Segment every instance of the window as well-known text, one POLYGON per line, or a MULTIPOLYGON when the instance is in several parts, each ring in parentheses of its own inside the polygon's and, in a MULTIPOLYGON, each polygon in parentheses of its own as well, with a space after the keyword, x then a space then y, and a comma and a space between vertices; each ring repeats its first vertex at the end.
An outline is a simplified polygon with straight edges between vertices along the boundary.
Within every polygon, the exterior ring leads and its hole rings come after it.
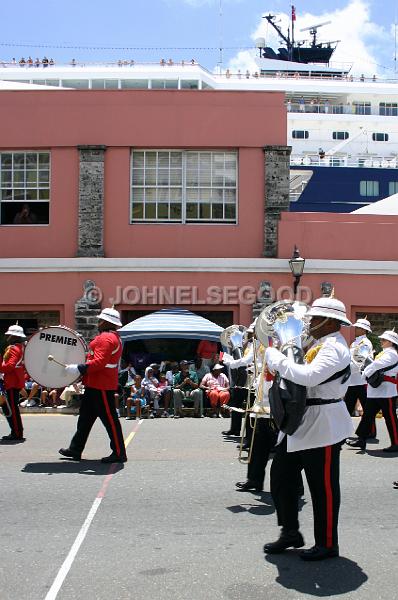
POLYGON ((295 139, 308 139, 309 137, 309 132, 304 130, 293 130, 292 133, 292 138, 295 139))
MULTIPOLYGON (((181 80, 180 85, 181 89, 198 89, 200 83, 196 80, 181 80)), ((209 88, 211 87, 204 82, 202 82, 202 89, 209 88)))
POLYGON ((210 151, 141 150, 132 152, 131 185, 131 222, 170 222, 181 223, 204 222, 236 223, 237 197, 237 152, 210 151))
POLYGON ((332 135, 334 141, 335 140, 347 140, 349 137, 349 133, 345 131, 334 131, 332 135))
POLYGON ((392 195, 398 193, 398 181, 390 181, 389 184, 389 195, 392 195))
POLYGON ((18 224, 22 225, 49 224, 50 174, 50 152, 26 152, 0 152, 0 178, 1 225, 7 225, 18 224))
POLYGON ((82 80, 76 79, 63 79, 62 82, 62 86, 77 89, 88 89, 89 87, 89 80, 85 80, 81 79, 82 80))
POLYGON ((93 79, 91 82, 91 88, 94 89, 118 89, 118 80, 116 79, 93 79))
POLYGON ((151 85, 152 89, 177 89, 178 87, 178 80, 152 80, 151 85))
POLYGON ((380 102, 379 105, 379 114, 385 116, 397 116, 398 114, 398 103, 390 103, 380 102))
POLYGON ((366 102, 353 102, 352 105, 354 114, 363 115, 370 115, 371 113, 371 104, 366 102))
POLYGON ((148 89, 148 80, 144 79, 134 79, 130 80, 126 79, 122 79, 124 80, 121 80, 121 88, 124 89, 148 89))
POLYGON ((375 141, 385 142, 388 141, 389 137, 390 136, 386 133, 373 133, 372 136, 372 140, 375 141))
POLYGON ((378 196, 379 194, 379 182, 377 181, 361 181, 360 184, 360 195, 363 196, 378 196))

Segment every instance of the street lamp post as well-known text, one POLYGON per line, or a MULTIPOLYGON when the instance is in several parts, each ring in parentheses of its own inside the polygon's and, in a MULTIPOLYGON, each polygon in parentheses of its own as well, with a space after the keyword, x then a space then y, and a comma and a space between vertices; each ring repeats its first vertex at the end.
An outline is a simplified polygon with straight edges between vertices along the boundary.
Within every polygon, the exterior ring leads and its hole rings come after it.
POLYGON ((294 292, 294 298, 296 298, 297 290, 300 280, 304 270, 305 263, 305 259, 301 257, 298 249, 296 245, 295 245, 292 257, 289 261, 289 266, 292 274, 294 278, 294 284, 293 288, 294 292))

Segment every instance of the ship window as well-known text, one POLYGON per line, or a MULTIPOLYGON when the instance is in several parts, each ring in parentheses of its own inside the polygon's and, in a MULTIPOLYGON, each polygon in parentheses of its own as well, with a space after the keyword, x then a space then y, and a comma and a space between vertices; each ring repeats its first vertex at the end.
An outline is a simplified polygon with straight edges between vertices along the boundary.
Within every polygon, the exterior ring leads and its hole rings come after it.
POLYGON ((388 141, 389 137, 390 136, 386 133, 381 133, 377 132, 372 134, 372 140, 375 141, 379 141, 384 142, 388 141))
MULTIPOLYGON (((198 80, 181 80, 181 81, 180 85, 181 89, 198 89, 199 85, 199 84, 198 80)), ((202 87, 204 88, 208 88, 211 86, 209 86, 203 82, 202 83, 202 87)))
POLYGON ((392 195, 398 193, 398 181, 390 181, 389 184, 389 195, 392 195))
POLYGON ((380 102, 379 105, 379 114, 385 116, 397 116, 398 114, 398 104, 396 103, 390 103, 380 102))
POLYGON ((178 80, 152 80, 151 85, 152 89, 177 89, 178 87, 178 80))
POLYGON ((121 80, 121 88, 124 89, 148 89, 148 80, 144 79, 134 79, 130 80, 126 79, 122 79, 124 80, 121 80))
POLYGON ((62 86, 77 89, 88 89, 89 85, 89 81, 88 80, 80 79, 63 79, 62 82, 62 86))
POLYGON ((366 102, 358 102, 358 101, 352 103, 353 109, 354 114, 363 115, 370 115, 371 113, 371 104, 366 102))
POLYGON ((132 152, 131 175, 131 223, 149 222, 156 223, 214 223, 237 224, 237 184, 238 156, 236 151, 190 151, 168 150, 138 150, 132 152))
POLYGON ((309 137, 309 132, 305 130, 293 130, 292 133, 292 138, 295 139, 308 139, 309 137))
POLYGON ((49 223, 50 175, 50 152, 25 151, 0 153, 0 191, 1 225, 36 225, 49 223))
POLYGON ((116 79, 94 79, 91 81, 91 85, 92 89, 118 89, 118 80, 116 79))
POLYGON ((34 84, 41 85, 53 86, 58 87, 60 82, 59 79, 41 79, 39 80, 32 80, 33 85, 34 84))
POLYGON ((335 140, 347 140, 349 137, 349 133, 345 131, 334 131, 332 135, 334 141, 335 140))
POLYGON ((363 196, 378 196, 379 194, 379 181, 366 181, 362 180, 364 181, 360 181, 360 195, 363 196))

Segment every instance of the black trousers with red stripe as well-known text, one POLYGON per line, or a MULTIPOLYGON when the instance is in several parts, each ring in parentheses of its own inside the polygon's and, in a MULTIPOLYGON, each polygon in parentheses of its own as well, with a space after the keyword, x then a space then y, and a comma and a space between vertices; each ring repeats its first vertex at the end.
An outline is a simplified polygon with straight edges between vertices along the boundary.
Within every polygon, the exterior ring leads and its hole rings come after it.
POLYGON ((8 400, 11 410, 11 417, 6 417, 12 433, 16 438, 23 439, 23 428, 22 421, 19 408, 19 396, 20 390, 15 388, 7 389, 7 394, 8 400))
MULTIPOLYGON (((366 409, 367 397, 367 385, 356 385, 354 386, 349 386, 345 395, 344 400, 346 404, 350 416, 354 416, 354 412, 357 400, 359 400, 364 414, 366 409)), ((374 418, 369 434, 375 437, 376 433, 376 424, 374 418)))
POLYGON ((92 388, 86 387, 81 403, 77 425, 77 430, 70 443, 70 449, 77 454, 81 454, 85 447, 90 432, 97 418, 100 418, 109 435, 111 451, 121 458, 126 458, 126 453, 121 426, 116 412, 114 395, 115 391, 105 391, 92 388))
POLYGON ((329 446, 287 453, 287 441, 286 436, 282 443, 278 445, 271 469, 271 492, 277 512, 278 524, 288 531, 298 530, 299 491, 301 482, 301 471, 304 470, 312 498, 314 522, 314 536, 316 545, 328 548, 338 545, 338 519, 340 499, 339 470, 341 443, 329 446))
POLYGON ((379 410, 381 410, 386 424, 391 442, 391 445, 398 445, 398 422, 396 412, 397 397, 393 397, 391 398, 368 398, 365 407, 365 411, 359 424, 356 431, 359 438, 366 439, 368 436, 373 422, 379 410))

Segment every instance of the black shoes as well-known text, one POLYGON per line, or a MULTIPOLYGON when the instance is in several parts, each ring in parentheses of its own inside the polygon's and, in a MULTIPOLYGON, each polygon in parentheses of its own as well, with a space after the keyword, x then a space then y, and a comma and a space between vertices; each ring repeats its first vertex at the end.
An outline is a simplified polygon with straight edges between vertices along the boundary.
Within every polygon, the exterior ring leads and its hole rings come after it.
POLYGON ((339 550, 338 545, 330 548, 325 547, 316 545, 311 548, 306 550, 301 551, 300 558, 306 561, 317 561, 340 556, 339 555, 339 550))
POLYGON ((382 451, 386 453, 398 453, 398 445, 392 445, 389 447, 383 448, 382 451))
POLYGON ((276 554, 284 552, 287 548, 301 548, 305 543, 302 535, 298 530, 286 531, 282 530, 281 534, 278 540, 272 543, 268 543, 264 545, 263 549, 265 553, 270 554, 276 554))
POLYGON ((236 484, 236 488, 238 488, 238 491, 253 491, 262 492, 263 490, 263 485, 257 482, 251 481, 252 480, 248 480, 244 482, 237 482, 236 484))
POLYGON ((5 441, 24 441, 25 439, 25 438, 21 436, 22 437, 17 436, 13 433, 9 433, 11 434, 2 437, 2 440, 5 441))
POLYGON ((117 454, 113 453, 112 454, 108 456, 101 459, 101 463, 122 463, 127 462, 127 457, 125 456, 118 456, 117 454))
POLYGON ((59 450, 59 454, 61 454, 63 456, 72 460, 79 461, 81 460, 81 454, 77 454, 79 453, 73 451, 68 448, 62 448, 59 450))
POLYGON ((355 440, 346 440, 346 444, 353 448, 358 448, 362 450, 366 450, 366 440, 361 438, 359 438, 355 440))
POLYGON ((236 432, 232 430, 227 430, 229 431, 222 431, 222 435, 229 436, 240 436, 240 431, 236 432))

